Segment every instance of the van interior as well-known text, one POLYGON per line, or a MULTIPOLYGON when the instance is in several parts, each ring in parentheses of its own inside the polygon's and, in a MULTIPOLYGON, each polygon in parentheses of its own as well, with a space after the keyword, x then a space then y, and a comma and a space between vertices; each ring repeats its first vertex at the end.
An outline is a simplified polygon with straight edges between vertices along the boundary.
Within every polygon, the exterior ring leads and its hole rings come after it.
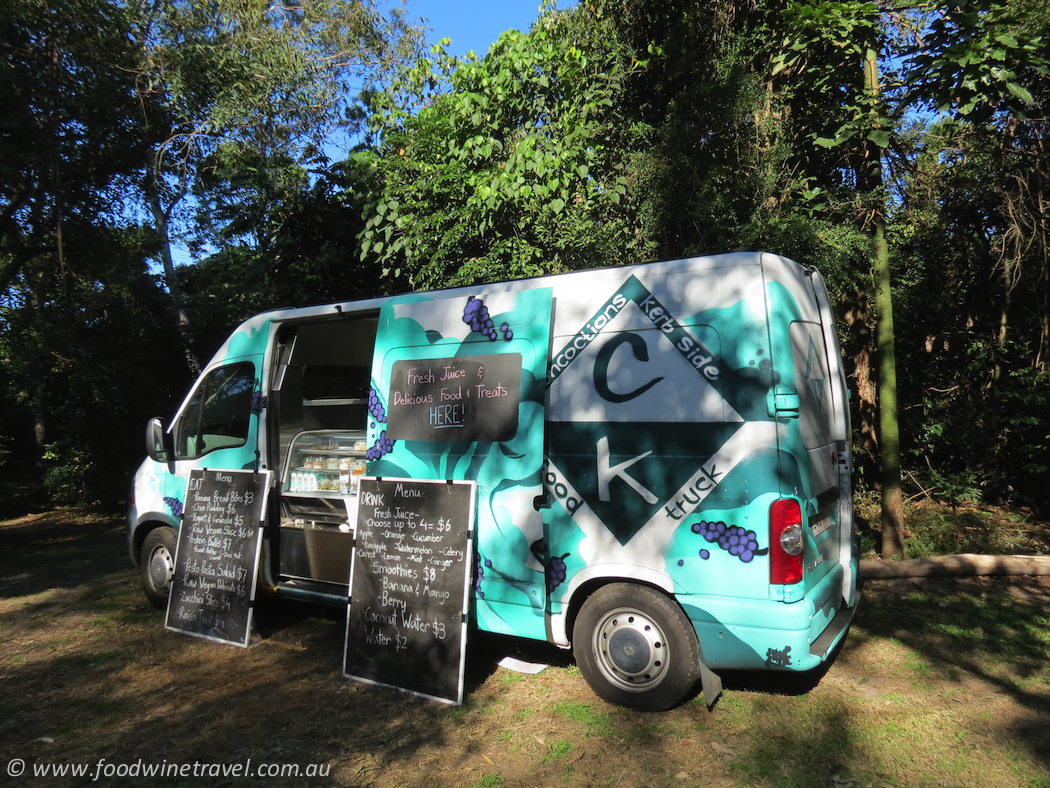
POLYGON ((278 528, 271 555, 273 574, 284 587, 300 586, 345 598, 349 575, 355 513, 349 510, 357 501, 346 494, 356 468, 363 473, 372 359, 378 323, 378 312, 368 312, 306 322, 289 322, 278 329, 269 390, 270 433, 268 437, 271 466, 281 473, 280 495, 276 496, 278 528))

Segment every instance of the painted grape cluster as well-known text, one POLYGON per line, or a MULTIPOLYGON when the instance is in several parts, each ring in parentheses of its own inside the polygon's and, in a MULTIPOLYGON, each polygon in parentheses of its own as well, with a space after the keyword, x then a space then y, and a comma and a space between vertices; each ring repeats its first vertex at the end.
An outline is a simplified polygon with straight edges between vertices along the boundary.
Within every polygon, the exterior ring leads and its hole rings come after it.
POLYGON ((492 568, 492 561, 486 558, 483 562, 479 554, 475 553, 476 559, 476 568, 474 582, 474 588, 478 598, 483 599, 485 595, 482 589, 482 581, 484 577, 484 571, 485 567, 492 568))
POLYGON ((165 496, 163 499, 168 506, 175 517, 181 517, 183 512, 183 503, 178 498, 165 496))
MULTIPOLYGON (((754 558, 769 553, 767 548, 759 549, 756 533, 738 526, 727 526, 725 522, 701 521, 692 525, 693 532, 702 536, 710 543, 715 544, 740 560, 745 563, 751 562, 754 558)), ((702 548, 699 553, 701 558, 706 559, 710 557, 710 552, 702 548)))
POLYGON ((385 409, 375 389, 369 389, 368 411, 378 423, 386 423, 386 414, 385 409))
POLYGON ((565 581, 567 574, 567 567, 564 559, 571 554, 567 553, 562 556, 555 556, 551 558, 547 566, 546 581, 547 589, 548 593, 551 593, 565 581))
POLYGON ((463 320, 472 330, 480 333, 495 342, 502 333, 504 339, 508 341, 513 338, 513 332, 507 323, 502 323, 497 331, 488 309, 482 301, 474 296, 470 296, 464 308, 463 315, 463 320))
MULTIPOLYGON (((378 460, 393 450, 394 441, 388 437, 385 429, 380 434, 375 444, 366 450, 366 460, 378 460)), ((374 420, 372 427, 374 428, 376 423, 386 423, 387 415, 384 406, 380 400, 378 393, 374 388, 369 388, 368 411, 374 420)))
POLYGON ((387 436, 387 432, 385 430, 381 432, 379 437, 374 445, 367 449, 366 454, 366 460, 377 460, 381 458, 392 451, 394 446, 394 441, 387 436))
POLYGON ((252 414, 260 414, 263 408, 264 395, 261 390, 257 390, 252 393, 250 407, 252 414))

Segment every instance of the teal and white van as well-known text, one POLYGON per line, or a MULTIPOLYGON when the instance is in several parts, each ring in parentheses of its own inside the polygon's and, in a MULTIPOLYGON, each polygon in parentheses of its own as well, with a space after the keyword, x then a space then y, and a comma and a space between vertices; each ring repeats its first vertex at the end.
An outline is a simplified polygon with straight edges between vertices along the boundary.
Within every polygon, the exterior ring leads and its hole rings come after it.
POLYGON ((719 696, 719 669, 811 670, 825 661, 847 631, 858 602, 858 548, 853 529, 848 398, 828 296, 819 272, 771 253, 732 253, 263 313, 241 324, 209 363, 169 425, 153 419, 147 438, 150 456, 136 473, 127 542, 151 601, 166 604, 187 481, 193 468, 272 470, 259 585, 282 597, 346 605, 353 536, 354 474, 399 478, 469 480, 477 485, 470 622, 482 631, 540 640, 570 649, 594 692, 613 703, 649 710, 669 708, 691 694, 699 678, 709 705, 719 696))

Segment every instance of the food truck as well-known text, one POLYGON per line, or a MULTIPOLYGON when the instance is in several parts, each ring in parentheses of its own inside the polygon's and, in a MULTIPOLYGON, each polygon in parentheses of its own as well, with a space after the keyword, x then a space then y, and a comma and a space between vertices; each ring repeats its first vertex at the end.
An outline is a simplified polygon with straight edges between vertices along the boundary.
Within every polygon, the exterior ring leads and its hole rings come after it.
POLYGON ((207 365, 170 423, 152 419, 147 434, 148 457, 136 473, 126 538, 148 597, 156 606, 166 605, 189 474, 195 469, 268 470, 271 476, 258 578, 259 588, 285 598, 346 605, 354 541, 353 500, 360 477, 465 480, 476 486, 468 619, 479 630, 548 642, 571 650, 583 675, 599 697, 647 711, 669 708, 687 698, 699 682, 710 705, 721 691, 718 670, 810 671, 825 662, 848 630, 858 602, 858 544, 853 527, 848 396, 829 300, 820 272, 772 253, 742 251, 263 313, 239 325, 207 365))

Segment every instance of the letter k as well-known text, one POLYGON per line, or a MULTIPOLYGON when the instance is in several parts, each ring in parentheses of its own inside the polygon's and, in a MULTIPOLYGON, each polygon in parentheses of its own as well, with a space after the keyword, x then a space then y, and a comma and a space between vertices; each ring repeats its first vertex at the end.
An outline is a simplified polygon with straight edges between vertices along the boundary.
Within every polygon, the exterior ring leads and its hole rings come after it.
POLYGON ((614 477, 619 477, 644 499, 648 504, 655 504, 658 500, 654 494, 626 473, 626 469, 649 455, 651 451, 625 461, 615 466, 609 466, 609 453, 608 437, 602 437, 597 444, 597 468, 599 499, 603 501, 610 501, 609 483, 614 477))

